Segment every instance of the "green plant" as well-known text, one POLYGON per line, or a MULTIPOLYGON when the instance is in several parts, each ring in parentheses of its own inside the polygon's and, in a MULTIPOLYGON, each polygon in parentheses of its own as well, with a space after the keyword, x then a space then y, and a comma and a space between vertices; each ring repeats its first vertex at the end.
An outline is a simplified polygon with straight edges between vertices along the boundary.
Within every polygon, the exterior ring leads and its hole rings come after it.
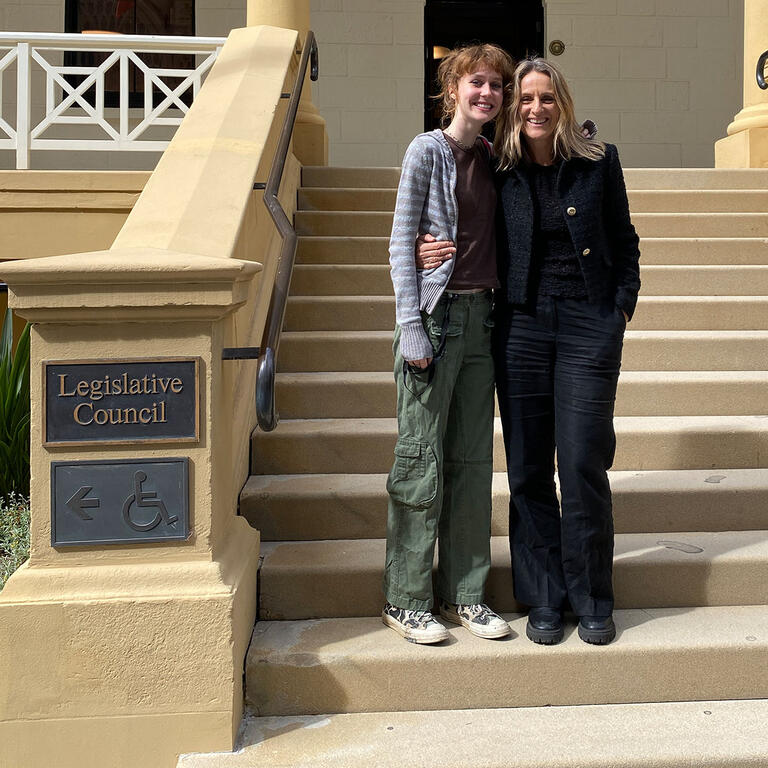
POLYGON ((11 311, 7 309, 0 337, 0 499, 13 492, 27 496, 29 492, 30 405, 29 382, 29 365, 30 338, 29 323, 25 328, 13 353, 13 321, 11 311))
POLYGON ((30 512, 28 498, 12 493, 4 498, 0 498, 0 591, 10 576, 29 556, 29 536, 30 512))

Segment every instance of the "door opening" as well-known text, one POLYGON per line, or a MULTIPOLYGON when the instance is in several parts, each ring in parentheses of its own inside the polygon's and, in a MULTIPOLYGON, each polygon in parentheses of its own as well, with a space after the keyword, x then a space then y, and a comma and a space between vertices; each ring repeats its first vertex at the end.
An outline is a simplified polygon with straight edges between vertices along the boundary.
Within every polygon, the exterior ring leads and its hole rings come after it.
POLYGON ((494 43, 506 50, 516 61, 530 55, 542 55, 544 46, 544 14, 542 0, 426 0, 425 11, 425 44, 424 123, 426 131, 439 127, 440 113, 438 102, 433 98, 438 92, 436 77, 440 59, 447 49, 474 42, 494 43))

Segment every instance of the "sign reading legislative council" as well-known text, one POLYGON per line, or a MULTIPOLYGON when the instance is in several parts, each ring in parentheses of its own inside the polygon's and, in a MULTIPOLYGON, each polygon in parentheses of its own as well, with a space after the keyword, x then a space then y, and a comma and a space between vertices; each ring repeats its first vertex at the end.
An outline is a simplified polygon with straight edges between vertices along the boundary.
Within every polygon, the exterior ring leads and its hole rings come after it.
POLYGON ((196 442, 199 438, 199 358, 157 358, 153 359, 64 361, 43 361, 44 400, 43 444, 48 446, 101 443, 167 442, 196 442))

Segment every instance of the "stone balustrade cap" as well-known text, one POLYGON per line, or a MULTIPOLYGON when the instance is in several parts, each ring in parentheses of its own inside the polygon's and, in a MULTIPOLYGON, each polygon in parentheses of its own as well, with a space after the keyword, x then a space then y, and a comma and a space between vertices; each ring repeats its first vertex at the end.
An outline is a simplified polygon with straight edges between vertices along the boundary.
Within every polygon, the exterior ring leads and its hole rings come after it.
POLYGON ((207 282, 230 282, 246 280, 262 269, 261 263, 142 247, 99 251, 38 258, 0 264, 0 276, 12 286, 31 283, 38 284, 128 283, 139 282, 143 283, 150 279, 154 282, 185 283, 203 280, 207 282))
POLYGON ((0 278, 8 283, 10 307, 17 313, 31 322, 55 323, 60 322, 113 323, 140 320, 146 322, 206 319, 215 320, 241 306, 248 298, 252 278, 262 269, 261 263, 141 247, 37 258, 0 264, 0 278))

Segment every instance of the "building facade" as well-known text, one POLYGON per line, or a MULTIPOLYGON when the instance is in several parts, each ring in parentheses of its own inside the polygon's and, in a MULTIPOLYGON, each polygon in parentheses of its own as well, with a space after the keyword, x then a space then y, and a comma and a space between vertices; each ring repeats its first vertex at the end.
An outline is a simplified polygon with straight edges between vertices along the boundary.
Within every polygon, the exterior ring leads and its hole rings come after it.
MULTIPOLYGON (((490 39, 499 34, 495 14, 502 5, 510 25, 539 24, 517 32, 529 41, 522 52, 547 54, 563 69, 573 86, 579 117, 596 121, 603 139, 618 144, 625 167, 706 167, 714 165, 714 146, 742 105, 743 0, 535 0, 525 3, 478 0, 307 0, 320 48, 320 80, 312 86, 314 103, 327 123, 331 165, 398 165, 411 137, 425 128, 425 96, 432 86, 425 79, 436 33, 431 27, 454 14, 470 19, 464 35, 445 38, 448 43, 490 39), (531 9, 542 22, 531 21, 531 9)), ((87 0, 0 0, 0 29, 7 31, 44 32, 82 31, 73 26, 73 5, 89 6, 87 0)), ((247 24, 244 0, 146 0, 144 6, 163 9, 165 19, 172 19, 174 6, 191 6, 185 12, 197 36, 226 36, 230 30, 247 24)), ((159 155, 96 153, 87 160, 81 154, 77 160, 91 167, 152 168, 159 155)), ((32 167, 72 167, 73 160, 46 153, 32 167)), ((187 31, 166 21, 148 29, 153 34, 187 31)), ((4 110, 13 100, 13 82, 3 87, 4 110)), ((135 2, 114 2, 115 12, 135 7, 135 2)), ((0 160, 8 168, 12 155, 3 151, 0 160)))

